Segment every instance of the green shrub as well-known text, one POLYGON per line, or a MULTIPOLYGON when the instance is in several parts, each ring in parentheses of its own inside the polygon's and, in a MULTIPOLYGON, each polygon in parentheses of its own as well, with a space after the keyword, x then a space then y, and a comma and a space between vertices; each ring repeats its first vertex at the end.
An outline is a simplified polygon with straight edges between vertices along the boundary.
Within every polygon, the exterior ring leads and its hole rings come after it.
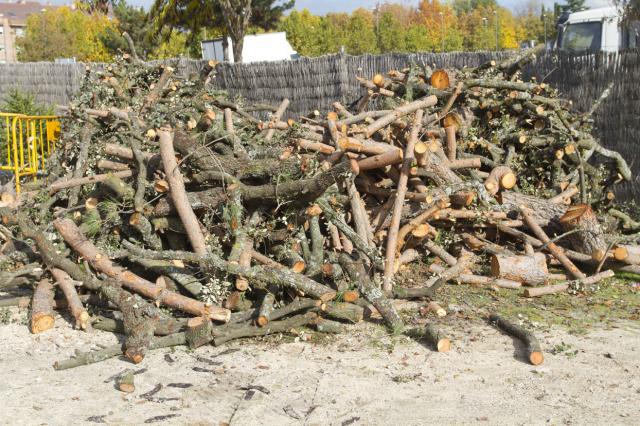
POLYGON ((15 113, 29 115, 54 115, 54 107, 50 105, 41 104, 36 101, 34 95, 28 92, 25 92, 18 89, 11 89, 4 99, 0 111, 7 113, 15 113))

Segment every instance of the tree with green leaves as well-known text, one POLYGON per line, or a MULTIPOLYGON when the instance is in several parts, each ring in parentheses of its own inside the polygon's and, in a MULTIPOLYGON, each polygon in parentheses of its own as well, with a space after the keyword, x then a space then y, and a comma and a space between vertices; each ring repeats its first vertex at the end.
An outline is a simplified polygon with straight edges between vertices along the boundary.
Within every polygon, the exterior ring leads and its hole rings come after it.
POLYGON ((564 6, 565 9, 571 12, 576 12, 581 11, 586 9, 585 2, 585 0, 566 0, 566 4, 564 6))
MULTIPOLYGON (((226 44, 227 36, 232 40, 234 51, 234 58, 236 62, 242 62, 242 43, 248 28, 254 27, 266 30, 271 30, 277 26, 284 12, 293 7, 293 1, 278 2, 274 0, 155 0, 149 12, 158 33, 165 27, 178 29, 186 34, 186 43, 191 44, 200 36, 203 30, 211 31, 223 35, 223 44, 226 44)), ((226 60, 229 55, 225 55, 226 60)))
POLYGON ((301 11, 293 10, 288 17, 282 20, 278 30, 286 32, 288 40, 300 55, 312 57, 322 55, 327 53, 326 35, 326 18, 314 15, 307 8, 301 11))
POLYGON ((405 29, 403 25, 394 15, 389 12, 384 12, 379 18, 377 29, 378 49, 380 53, 393 52, 402 52, 406 51, 406 39, 403 35, 405 29))

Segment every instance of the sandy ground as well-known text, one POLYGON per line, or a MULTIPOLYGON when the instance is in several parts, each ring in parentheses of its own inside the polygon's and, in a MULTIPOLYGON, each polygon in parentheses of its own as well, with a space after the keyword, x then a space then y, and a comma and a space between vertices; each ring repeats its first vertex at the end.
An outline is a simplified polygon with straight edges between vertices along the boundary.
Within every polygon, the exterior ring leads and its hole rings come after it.
POLYGON ((52 362, 71 356, 76 348, 84 350, 118 342, 112 334, 97 332, 93 335, 73 330, 65 320, 59 318, 55 329, 32 336, 25 325, 13 324, 0 326, 0 424, 140 424, 145 423, 211 425, 231 424, 236 425, 333 425, 516 424, 640 424, 640 326, 628 323, 607 330, 599 329, 586 336, 572 336, 558 329, 537 333, 546 351, 544 364, 536 368, 522 361, 522 347, 510 338, 480 323, 447 330, 456 343, 451 352, 442 355, 404 337, 388 338, 374 325, 357 326, 350 335, 335 337, 320 343, 303 342, 304 338, 235 343, 218 348, 204 347, 192 352, 184 348, 154 351, 137 367, 117 359, 60 372, 53 371, 52 362), (125 394, 115 389, 113 376, 130 367, 137 369, 135 393, 125 394))

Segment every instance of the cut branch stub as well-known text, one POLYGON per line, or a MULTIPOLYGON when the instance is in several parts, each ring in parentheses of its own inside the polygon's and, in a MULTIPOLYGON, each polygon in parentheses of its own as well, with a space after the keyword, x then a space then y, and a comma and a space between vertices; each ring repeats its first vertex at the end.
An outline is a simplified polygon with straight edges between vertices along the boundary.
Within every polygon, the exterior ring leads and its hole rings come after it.
POLYGON ((450 87, 450 81, 448 73, 444 69, 440 69, 433 72, 430 78, 430 82, 433 87, 437 89, 442 90, 446 89, 450 87))

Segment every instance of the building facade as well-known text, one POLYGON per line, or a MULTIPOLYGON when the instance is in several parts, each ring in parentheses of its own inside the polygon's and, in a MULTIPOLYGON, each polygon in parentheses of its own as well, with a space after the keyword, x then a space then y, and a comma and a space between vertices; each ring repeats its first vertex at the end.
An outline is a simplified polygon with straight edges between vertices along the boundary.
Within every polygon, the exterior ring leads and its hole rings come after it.
POLYGON ((22 36, 25 30, 27 20, 28 16, 34 13, 41 13, 46 10, 56 7, 49 4, 44 4, 37 2, 21 0, 15 1, 6 1, 0 2, 0 63, 8 63, 17 62, 16 38, 22 36))

